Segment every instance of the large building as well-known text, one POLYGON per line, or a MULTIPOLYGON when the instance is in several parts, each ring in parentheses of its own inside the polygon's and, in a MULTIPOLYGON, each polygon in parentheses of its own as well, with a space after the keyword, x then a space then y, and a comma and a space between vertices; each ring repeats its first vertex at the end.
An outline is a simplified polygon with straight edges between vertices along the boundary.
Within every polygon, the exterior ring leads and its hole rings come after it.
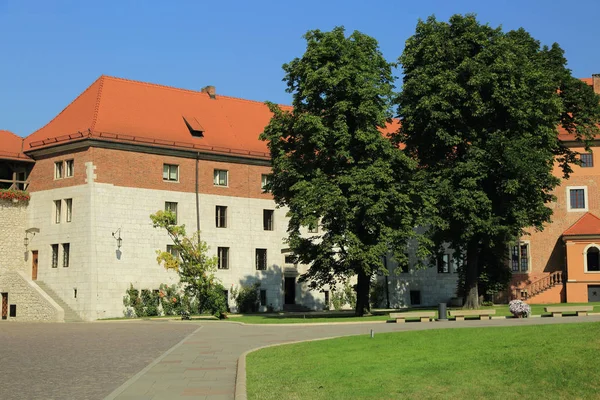
MULTIPOLYGON (((328 308, 331 297, 330 288, 313 292, 297 280, 307 266, 294 265, 284 242, 287 228, 286 210, 276 208, 271 196, 261 190, 271 166, 266 144, 257 139, 272 115, 263 103, 222 96, 211 85, 199 91, 186 90, 117 78, 102 76, 45 126, 23 139, 0 131, 0 184, 28 190, 31 200, 0 200, 0 231, 5 249, 0 258, 0 290, 8 308, 16 306, 15 320, 97 319, 124 315, 123 296, 131 283, 137 288, 155 290, 162 283, 177 283, 177 275, 156 263, 156 250, 171 250, 167 233, 152 227, 149 215, 161 209, 173 210, 189 232, 198 230, 219 260, 218 277, 228 289, 260 281, 263 309, 328 308)), ((563 284, 566 272, 576 260, 565 262, 567 249, 585 247, 587 254, 598 254, 600 239, 600 221, 591 216, 574 223, 587 212, 600 216, 597 170, 592 155, 588 164, 576 168, 572 178, 556 190, 557 202, 550 205, 554 210, 554 223, 541 233, 534 233, 515 247, 515 295, 543 301, 587 301, 588 289, 593 291, 596 264, 584 257, 586 284, 580 276, 563 284), (529 284, 548 278, 553 284, 537 297, 529 284), (590 225, 598 236, 589 236, 590 225)), ((380 281, 385 284, 385 303, 393 307, 438 304, 455 296, 457 276, 452 251, 448 250, 436 268, 415 271, 408 266, 380 281)), ((588 82, 600 91, 598 76, 588 82)), ((384 261, 394 270, 396 266, 392 259, 384 261)), ((576 276, 575 268, 567 273, 576 276)))

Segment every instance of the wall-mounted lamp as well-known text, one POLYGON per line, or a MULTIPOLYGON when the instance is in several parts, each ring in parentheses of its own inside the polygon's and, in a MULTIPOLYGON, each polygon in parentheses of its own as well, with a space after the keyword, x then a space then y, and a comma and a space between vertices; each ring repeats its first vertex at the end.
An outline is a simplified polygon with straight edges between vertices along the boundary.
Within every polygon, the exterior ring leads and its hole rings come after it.
POLYGON ((25 247, 27 247, 30 241, 30 239, 29 235, 31 234, 31 238, 33 238, 37 232, 38 233, 39 233, 39 229, 37 228, 30 228, 25 231, 26 233, 26 235, 24 239, 24 243, 25 247))
POLYGON ((122 245, 122 239, 120 235, 121 229, 122 228, 118 228, 115 232, 112 233, 112 235, 115 239, 117 242, 117 247, 119 250, 122 245))

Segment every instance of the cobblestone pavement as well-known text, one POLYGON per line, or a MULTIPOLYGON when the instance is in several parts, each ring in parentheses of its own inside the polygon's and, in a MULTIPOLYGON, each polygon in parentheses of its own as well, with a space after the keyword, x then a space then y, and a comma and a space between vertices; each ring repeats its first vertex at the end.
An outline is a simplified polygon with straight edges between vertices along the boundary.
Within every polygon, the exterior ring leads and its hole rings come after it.
POLYGON ((150 322, 141 322, 137 323, 121 322, 99 323, 0 323, 0 399, 5 400, 54 399, 102 399, 125 381, 195 330, 197 325, 150 322))
POLYGON ((377 334, 385 332, 431 329, 566 323, 600 321, 600 316, 582 317, 511 319, 483 321, 416 323, 395 324, 384 323, 281 325, 245 325, 232 322, 137 321, 66 324, 36 324, 16 323, 0 324, 0 400, 23 399, 172 399, 183 398, 206 399, 234 399, 237 362, 241 354, 248 350, 273 344, 346 335, 369 334, 371 329, 377 334))

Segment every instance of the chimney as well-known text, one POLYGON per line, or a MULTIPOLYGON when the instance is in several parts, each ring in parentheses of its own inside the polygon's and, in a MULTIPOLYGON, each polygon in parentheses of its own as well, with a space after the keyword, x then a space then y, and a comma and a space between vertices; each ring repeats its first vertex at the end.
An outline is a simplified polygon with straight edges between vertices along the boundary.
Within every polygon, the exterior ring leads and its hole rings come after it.
POLYGON ((216 90, 215 86, 210 86, 210 85, 202 88, 201 91, 203 93, 207 93, 211 99, 215 99, 216 97, 216 90))
POLYGON ((596 94, 600 94, 600 74, 593 74, 592 77, 593 85, 593 89, 596 94))

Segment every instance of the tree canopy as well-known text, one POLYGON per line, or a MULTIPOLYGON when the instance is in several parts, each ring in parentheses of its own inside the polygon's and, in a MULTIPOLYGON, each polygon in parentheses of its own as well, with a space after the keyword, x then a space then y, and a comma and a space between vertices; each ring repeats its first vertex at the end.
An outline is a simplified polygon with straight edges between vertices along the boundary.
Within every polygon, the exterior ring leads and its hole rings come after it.
POLYGON ((268 102, 274 116, 260 138, 267 141, 272 158, 272 178, 266 189, 272 193, 277 205, 289 207, 288 244, 300 261, 311 265, 304 278, 314 289, 355 276, 358 280, 356 314, 362 315, 369 310, 369 286, 372 275, 383 268, 381 259, 392 248, 399 260, 403 260, 406 241, 413 236, 421 200, 420 192, 411 177, 416 173, 416 163, 399 150, 382 131, 391 120, 391 107, 394 96, 392 65, 383 58, 375 39, 356 31, 346 38, 344 28, 338 27, 330 32, 310 31, 305 35, 307 46, 304 55, 283 66, 288 92, 293 94, 293 111, 285 111, 268 102), (319 232, 306 235, 301 228, 321 226, 319 232))
POLYGON ((476 307, 478 299, 477 283, 482 270, 497 272, 507 268, 505 261, 509 243, 524 235, 527 226, 541 230, 551 220, 552 210, 545 205, 553 199, 552 191, 561 181, 551 173, 556 161, 566 178, 571 171, 571 165, 577 161, 577 154, 558 139, 559 128, 587 147, 597 131, 600 118, 599 98, 588 85, 572 77, 562 50, 557 44, 542 46, 523 29, 508 32, 479 23, 473 15, 453 15, 448 22, 441 22, 432 17, 418 23, 415 34, 407 40, 405 49, 399 60, 404 72, 403 87, 398 99, 399 110, 402 126, 395 139, 405 145, 407 154, 418 161, 436 195, 439 220, 431 226, 430 233, 438 243, 447 242, 459 253, 466 253, 465 285, 468 307, 476 307))

